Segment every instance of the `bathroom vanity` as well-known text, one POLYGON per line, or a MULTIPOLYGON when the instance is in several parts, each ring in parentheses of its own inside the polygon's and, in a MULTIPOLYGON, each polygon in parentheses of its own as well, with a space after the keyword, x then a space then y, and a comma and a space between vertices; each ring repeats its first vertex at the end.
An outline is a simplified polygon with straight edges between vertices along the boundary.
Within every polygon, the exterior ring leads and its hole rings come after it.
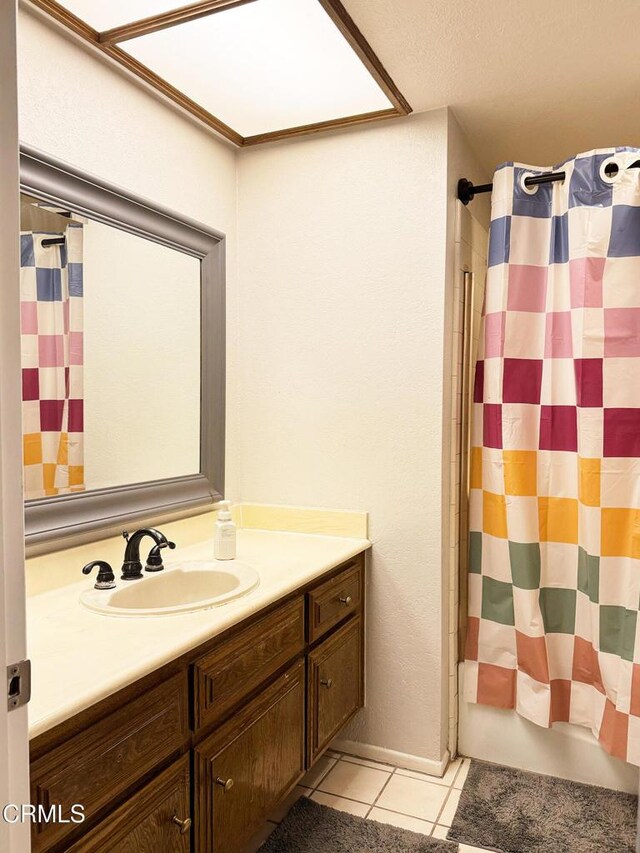
MULTIPOLYGON (((266 605, 258 608, 217 634, 109 696, 34 736, 31 742, 31 803, 47 807, 62 803, 65 818, 74 802, 84 805, 85 823, 41 823, 33 827, 32 843, 34 852, 49 851, 105 851, 231 853, 240 850, 364 702, 364 553, 359 553, 289 590, 266 605)), ((127 621, 90 614, 107 625, 127 621)), ((93 647, 93 655, 110 655, 109 647, 93 647)), ((84 642, 93 644, 96 637, 84 636, 84 642)), ((165 617, 169 633, 173 617, 165 617)), ((58 690, 66 689, 61 675, 58 690)))

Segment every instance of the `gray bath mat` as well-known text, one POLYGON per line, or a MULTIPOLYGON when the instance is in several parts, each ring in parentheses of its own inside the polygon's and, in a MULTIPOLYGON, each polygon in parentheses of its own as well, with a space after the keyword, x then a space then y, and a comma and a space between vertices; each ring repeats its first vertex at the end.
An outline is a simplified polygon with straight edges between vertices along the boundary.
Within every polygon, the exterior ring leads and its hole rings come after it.
POLYGON ((635 853, 637 796, 481 762, 472 761, 452 826, 447 837, 458 842, 508 853, 635 853))
POLYGON ((363 819, 316 803, 305 797, 301 797, 289 812, 287 816, 260 849, 260 853, 457 853, 457 844, 429 837, 389 825, 363 819))

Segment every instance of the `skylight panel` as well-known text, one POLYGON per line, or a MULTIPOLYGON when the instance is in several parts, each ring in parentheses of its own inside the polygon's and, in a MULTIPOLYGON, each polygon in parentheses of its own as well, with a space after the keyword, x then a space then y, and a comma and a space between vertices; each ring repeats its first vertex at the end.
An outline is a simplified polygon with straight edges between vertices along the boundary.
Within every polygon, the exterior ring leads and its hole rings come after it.
MULTIPOLYGON (((122 42, 119 47, 245 137, 392 108, 390 101, 317 0, 258 0, 252 2, 122 42)), ((158 5, 158 0, 136 0, 127 7, 158 5)), ((92 6, 90 0, 68 0, 68 4, 92 6)))

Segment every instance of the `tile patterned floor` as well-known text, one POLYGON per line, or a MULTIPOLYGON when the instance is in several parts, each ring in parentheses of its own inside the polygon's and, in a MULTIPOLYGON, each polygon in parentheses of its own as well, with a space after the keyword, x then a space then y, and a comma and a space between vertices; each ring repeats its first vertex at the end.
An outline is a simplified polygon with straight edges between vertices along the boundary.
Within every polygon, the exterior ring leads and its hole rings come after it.
MULTIPOLYGON (((444 776, 439 778, 393 766, 334 752, 329 750, 307 774, 258 835, 253 839, 247 850, 257 850, 300 796, 304 795, 319 803, 369 819, 394 825, 438 838, 445 838, 454 816, 469 768, 469 759, 459 758, 450 763, 444 776)), ((476 853, 482 849, 461 844, 459 848, 460 853, 476 853)))

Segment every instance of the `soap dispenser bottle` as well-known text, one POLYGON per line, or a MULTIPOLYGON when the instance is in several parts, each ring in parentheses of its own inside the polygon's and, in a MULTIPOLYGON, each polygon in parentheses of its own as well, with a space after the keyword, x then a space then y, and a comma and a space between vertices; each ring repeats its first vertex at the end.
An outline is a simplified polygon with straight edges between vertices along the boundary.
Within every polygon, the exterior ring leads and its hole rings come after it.
POLYGON ((236 525, 232 520, 230 508, 230 501, 226 500, 221 500, 219 505, 215 529, 214 544, 214 555, 216 560, 233 560, 236 556, 236 525))

